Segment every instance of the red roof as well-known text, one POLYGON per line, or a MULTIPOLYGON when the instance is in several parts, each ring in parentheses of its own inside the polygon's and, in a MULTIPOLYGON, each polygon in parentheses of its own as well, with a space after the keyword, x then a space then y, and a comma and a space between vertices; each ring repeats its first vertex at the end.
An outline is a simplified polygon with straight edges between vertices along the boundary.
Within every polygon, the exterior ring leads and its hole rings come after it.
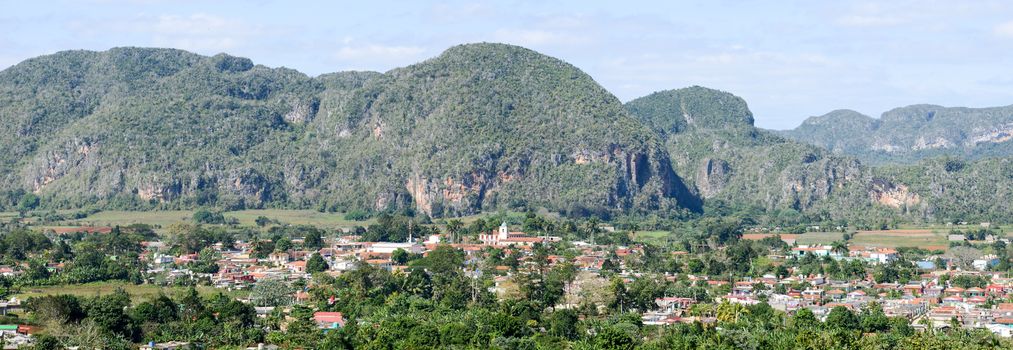
POLYGON ((323 323, 333 324, 335 323, 342 326, 346 323, 341 312, 315 312, 313 316, 314 321, 318 323, 318 324, 323 323))

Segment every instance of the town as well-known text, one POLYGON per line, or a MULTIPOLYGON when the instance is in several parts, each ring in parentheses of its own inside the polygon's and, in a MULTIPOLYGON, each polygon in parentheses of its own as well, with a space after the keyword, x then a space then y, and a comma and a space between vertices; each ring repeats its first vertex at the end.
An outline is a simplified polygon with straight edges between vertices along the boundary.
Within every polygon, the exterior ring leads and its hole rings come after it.
MULTIPOLYGON (((929 248, 863 245, 846 226, 832 228, 842 239, 824 244, 798 244, 800 240, 829 233, 779 233, 780 227, 749 226, 735 218, 701 218, 693 224, 694 236, 669 232, 665 241, 646 240, 628 227, 595 219, 580 220, 544 217, 533 212, 475 217, 465 220, 381 214, 365 226, 329 228, 288 224, 262 216, 247 227, 218 213, 201 210, 188 219, 162 228, 146 224, 50 227, 27 218, 14 218, 5 225, 0 248, 7 266, 0 266, 6 299, 1 330, 6 348, 111 348, 136 344, 142 349, 233 348, 346 348, 385 344, 397 348, 442 348, 454 346, 525 348, 526 344, 553 347, 588 345, 594 348, 624 348, 695 341, 686 334, 719 336, 739 326, 762 324, 774 331, 831 333, 835 344, 869 345, 861 342, 892 342, 898 347, 921 337, 960 339, 958 333, 988 344, 1008 344, 1013 332, 1013 280, 1010 276, 1009 237, 988 223, 943 225, 938 229, 949 245, 929 248), (121 280, 116 289, 76 295, 74 289, 121 280), (151 296, 130 295, 131 286, 157 288, 151 296)), ((726 345, 741 346, 728 337, 726 345)))

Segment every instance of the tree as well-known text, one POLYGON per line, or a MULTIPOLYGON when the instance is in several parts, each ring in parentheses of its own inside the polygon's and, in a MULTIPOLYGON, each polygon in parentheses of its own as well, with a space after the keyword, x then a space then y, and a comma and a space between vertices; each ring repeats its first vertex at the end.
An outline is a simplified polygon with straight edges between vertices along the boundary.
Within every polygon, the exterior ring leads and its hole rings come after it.
POLYGON ((291 239, 287 237, 281 237, 275 241, 275 251, 280 252, 286 252, 291 249, 292 249, 293 245, 291 239))
POLYGON ((221 257, 220 253, 215 249, 211 247, 204 247, 199 253, 197 258, 190 266, 191 271, 198 273, 215 273, 219 271, 218 261, 221 257))
POLYGON ((790 322, 793 327, 797 329, 810 328, 817 327, 822 324, 816 317, 810 309, 806 308, 801 308, 796 311, 790 322))
POLYGON ((831 251, 840 255, 847 255, 849 251, 849 249, 846 242, 842 241, 835 241, 832 243, 832 247, 831 251))
POLYGON ((251 291, 250 295, 252 303, 257 306, 284 306, 291 303, 293 290, 283 281, 275 279, 270 279, 257 282, 251 291))
POLYGON ((622 279, 618 277, 614 277, 611 282, 612 297, 610 300, 608 307, 611 310, 621 313, 629 309, 629 298, 625 284, 622 279))
POLYGON ((195 223, 206 224, 225 224, 225 219, 223 214, 214 212, 204 209, 199 209, 192 214, 192 219, 195 223))
POLYGON ((124 311, 126 307, 130 305, 130 296, 122 289, 118 289, 110 295, 96 297, 89 302, 87 306, 87 315, 90 320, 93 320, 100 329, 111 334, 128 337, 132 334, 131 325, 131 321, 124 311))
POLYGON ((33 297, 25 301, 25 308, 32 313, 36 320, 43 322, 54 322, 59 324, 71 322, 78 322, 86 316, 78 298, 71 295, 45 295, 47 296, 33 297))
POLYGON ((23 216, 28 212, 38 207, 40 203, 40 200, 38 196, 32 193, 26 193, 19 199, 17 207, 17 211, 23 216))
POLYGON ((737 240, 742 235, 742 223, 739 219, 733 218, 705 218, 701 220, 700 225, 703 232, 707 237, 714 239, 720 244, 724 244, 732 240, 737 240))
POLYGON ((323 247, 324 243, 319 230, 315 228, 310 229, 304 237, 303 247, 306 249, 310 249, 317 250, 323 247))
POLYGON ((573 309, 561 309, 563 310, 558 310, 549 315, 548 320, 548 331, 550 335, 564 338, 572 340, 577 338, 579 335, 577 326, 579 321, 578 315, 573 309))
POLYGON ((448 245, 439 245, 434 250, 430 251, 426 257, 415 261, 415 266, 423 267, 435 275, 442 275, 444 276, 458 273, 464 261, 464 252, 448 245))
POLYGON ((607 326, 594 336, 595 349, 612 350, 631 350, 635 348, 637 341, 626 332, 613 325, 611 326, 607 326))
POLYGON ((157 298, 151 301, 143 302, 132 309, 132 318, 138 321, 143 322, 168 323, 178 319, 179 306, 172 300, 164 294, 160 294, 157 298))
POLYGON ((461 231, 464 226, 463 221, 456 219, 452 219, 447 222, 446 228, 449 235, 451 243, 460 243, 460 235, 461 231))
POLYGON ((325 260, 318 253, 314 253, 307 262, 306 267, 306 273, 314 273, 326 271, 329 269, 329 266, 325 260))
POLYGON ((841 306, 835 306, 827 316, 825 324, 829 327, 838 329, 851 330, 859 329, 859 321, 855 314, 845 307, 841 306))
POLYGON ((890 319, 885 314, 882 308, 878 303, 872 302, 867 305, 862 311, 859 316, 861 328, 864 332, 870 333, 877 332, 882 332, 890 329, 890 319))
POLYGON ((401 248, 397 248, 392 252, 391 257, 392 262, 399 265, 406 265, 409 259, 409 255, 408 252, 401 248))
POLYGON ((976 248, 961 246, 951 248, 948 252, 949 256, 953 257, 958 266, 965 268, 969 267, 974 260, 982 256, 982 252, 976 248))
POLYGON ((265 216, 258 216, 255 220, 255 224, 260 227, 264 227, 269 224, 271 220, 265 216))

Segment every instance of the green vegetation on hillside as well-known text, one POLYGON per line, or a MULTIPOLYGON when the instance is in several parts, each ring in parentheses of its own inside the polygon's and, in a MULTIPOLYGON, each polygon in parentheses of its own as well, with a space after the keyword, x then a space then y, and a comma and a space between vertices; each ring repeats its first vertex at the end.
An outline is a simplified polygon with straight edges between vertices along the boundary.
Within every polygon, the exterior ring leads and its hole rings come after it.
POLYGON ((697 202, 673 172, 664 149, 648 129, 626 114, 618 100, 578 69, 566 63, 523 48, 497 44, 472 44, 451 48, 437 58, 386 73, 350 72, 324 75, 314 79, 289 69, 257 66, 247 59, 223 55, 207 57, 169 49, 119 48, 103 52, 69 51, 30 60, 0 72, 0 117, 5 137, 0 137, 0 187, 0 209, 13 210, 24 196, 37 192, 44 208, 65 208, 91 205, 108 209, 174 209, 213 206, 229 209, 276 207, 316 208, 325 211, 382 211, 408 208, 434 216, 467 214, 489 209, 543 207, 577 215, 605 215, 614 210, 700 209, 697 202))
POLYGON ((972 160, 995 157, 1008 157, 1013 155, 1013 106, 982 108, 945 107, 933 105, 914 105, 886 111, 878 120, 851 110, 840 110, 807 119, 796 129, 777 132, 786 137, 841 153, 855 156, 870 164, 915 163, 920 160, 942 156, 951 156, 972 160))

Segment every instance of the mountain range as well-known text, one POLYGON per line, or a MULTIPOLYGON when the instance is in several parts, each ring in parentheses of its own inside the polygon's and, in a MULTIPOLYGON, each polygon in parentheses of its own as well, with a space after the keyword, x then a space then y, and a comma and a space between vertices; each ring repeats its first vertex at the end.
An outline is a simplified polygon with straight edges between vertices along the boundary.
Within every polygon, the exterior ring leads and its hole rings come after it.
POLYGON ((216 207, 229 208, 292 207, 337 211, 412 210, 434 216, 454 216, 501 209, 545 208, 576 216, 634 212, 680 216, 695 213, 749 212, 788 222, 807 220, 871 220, 902 215, 916 220, 1009 219, 1010 204, 996 204, 987 196, 1009 195, 1013 172, 1005 150, 1003 109, 969 110, 924 106, 887 115, 880 121, 842 111, 811 119, 794 131, 774 132, 756 128, 745 101, 729 93, 700 87, 661 91, 624 104, 579 69, 563 61, 517 46, 482 43, 456 46, 429 60, 386 72, 343 72, 311 77, 291 69, 256 66, 251 60, 224 54, 207 57, 175 49, 117 48, 106 51, 66 51, 30 59, 0 72, 0 176, 0 211, 13 209, 21 197, 34 193, 50 208, 96 207, 130 209, 216 207), (968 132, 931 134, 925 130, 948 128, 941 122, 960 119, 959 115, 974 115, 976 123, 962 123, 968 132), (871 145, 893 145, 881 151, 912 161, 878 162, 868 157, 871 145), (959 150, 957 158, 929 159, 927 149, 959 150), (920 125, 891 121, 902 118, 924 118, 920 125), (863 135, 861 139, 844 137, 833 127, 863 135), (901 135, 905 132, 926 133, 922 139, 901 135))
POLYGON ((853 155, 869 163, 879 164, 896 163, 911 163, 923 159, 941 156, 950 156, 968 159, 975 159, 1013 155, 1013 106, 982 108, 946 107, 934 105, 914 105, 886 111, 878 120, 851 110, 836 110, 821 116, 810 117, 797 128, 778 133, 788 138, 828 149, 836 153, 853 155))

